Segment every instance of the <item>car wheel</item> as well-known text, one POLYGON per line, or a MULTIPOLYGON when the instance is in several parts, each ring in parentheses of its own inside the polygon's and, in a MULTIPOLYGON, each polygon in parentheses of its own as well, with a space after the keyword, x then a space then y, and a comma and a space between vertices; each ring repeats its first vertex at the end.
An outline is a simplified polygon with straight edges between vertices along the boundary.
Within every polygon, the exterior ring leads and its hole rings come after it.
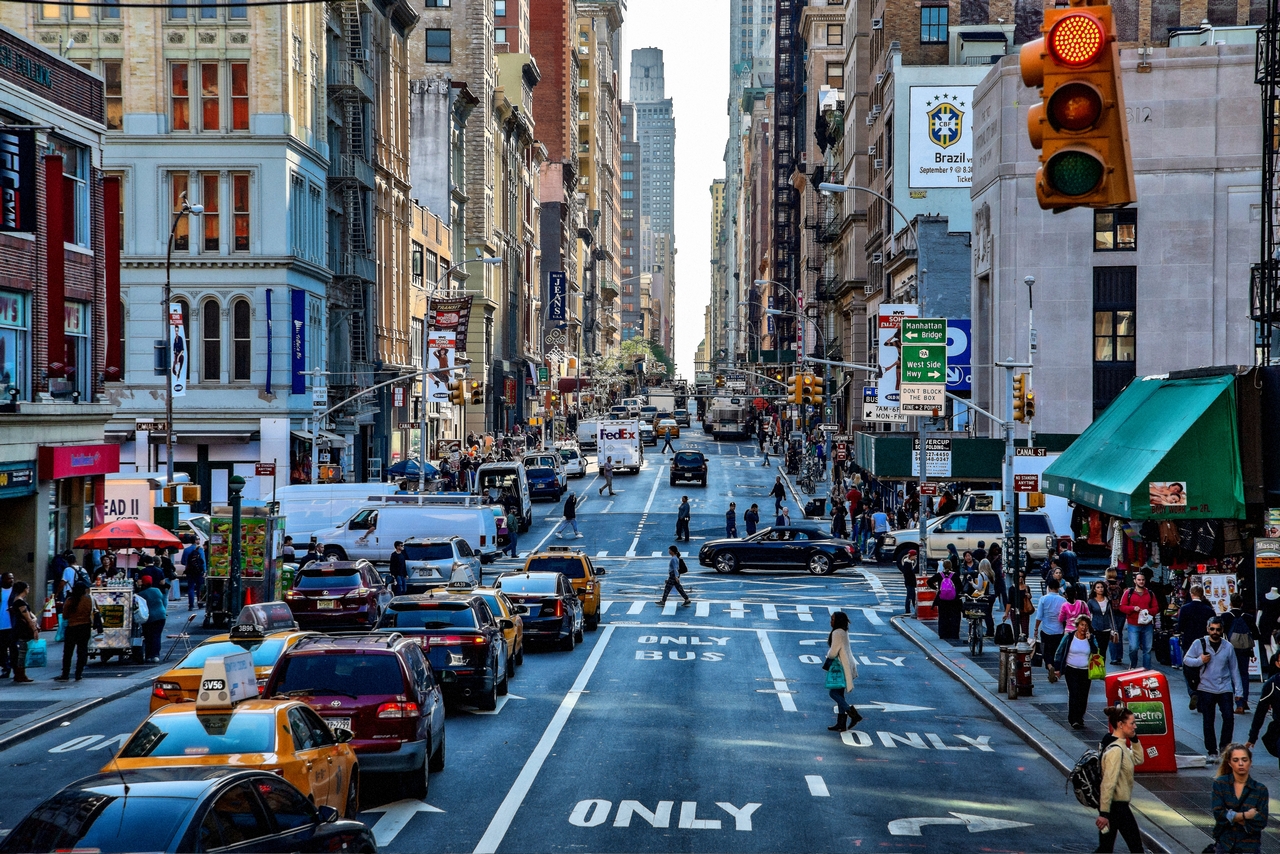
POLYGON ((828 555, 821 553, 816 553, 810 557, 807 568, 810 573, 816 575, 826 575, 833 571, 833 567, 831 559, 828 555))
POLYGON ((705 488, 707 485, 707 478, 703 477, 700 482, 700 485, 705 488))
POLYGON ((522 666, 524 662, 524 649, 522 644, 518 649, 515 655, 515 662, 517 666, 522 666))
POLYGON ((513 678, 516 674, 516 665, 517 663, 514 655, 509 654, 507 658, 506 669, 507 679, 513 678))
POLYGON ((672 477, 669 482, 669 483, 671 487, 675 487, 677 484, 676 478, 672 477))
POLYGON ((562 651, 570 652, 574 650, 576 640, 573 632, 571 630, 560 642, 560 647, 562 651))
POLYGON ((496 679, 488 691, 477 699, 477 707, 483 711, 492 711, 496 710, 497 704, 497 684, 496 679))
POLYGON ((498 696, 506 696, 509 691, 509 675, 505 670, 502 681, 496 688, 496 692, 498 696))
POLYGON ((411 799, 422 800, 427 797, 429 789, 429 782, 428 759, 424 756, 422 766, 404 773, 403 787, 411 799))
POLYGON ((332 545, 327 545, 323 551, 323 556, 327 559, 335 559, 344 562, 347 558, 345 551, 340 546, 332 545))
POLYGON ((444 770, 446 762, 446 733, 442 732, 439 743, 435 750, 431 755, 428 767, 430 772, 439 772, 444 770))
POLYGON ((600 618, 598 614, 590 615, 586 618, 585 626, 588 631, 596 631, 600 622, 600 618))
POLYGON ((576 643, 580 643, 584 642, 584 631, 582 627, 579 627, 574 633, 574 639, 576 643))
POLYGON ((714 567, 717 572, 723 574, 727 574, 739 572, 740 570, 736 556, 730 553, 723 553, 716 556, 714 567))
POLYGON ((355 819, 360 811, 359 798, 359 774, 358 767, 353 766, 351 773, 347 791, 346 801, 344 805, 344 816, 349 819, 355 819))

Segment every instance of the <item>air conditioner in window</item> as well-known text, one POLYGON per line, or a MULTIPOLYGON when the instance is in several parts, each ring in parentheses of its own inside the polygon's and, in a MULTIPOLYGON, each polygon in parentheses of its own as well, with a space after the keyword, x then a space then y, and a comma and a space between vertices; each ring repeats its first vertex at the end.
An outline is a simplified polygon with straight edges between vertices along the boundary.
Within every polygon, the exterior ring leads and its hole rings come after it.
POLYGON ((870 156, 874 156, 877 152, 877 146, 873 144, 868 146, 867 154, 870 156))
POLYGON ((883 20, 880 18, 873 18, 871 21, 871 28, 874 30, 881 30, 883 27, 883 20))
POLYGON ((887 72, 882 71, 877 75, 876 82, 877 86, 881 84, 887 76, 887 72))
POLYGON ((870 126, 874 124, 875 119, 873 115, 869 114, 866 117, 866 125, 870 126))
POLYGON ((883 159, 879 158, 875 158, 873 162, 875 171, 883 170, 883 159))
POLYGON ((872 263, 881 263, 883 257, 881 252, 872 253, 871 260, 872 263))
POLYGON ((873 117, 877 117, 881 114, 882 110, 881 105, 877 104, 872 106, 871 110, 871 114, 873 117))

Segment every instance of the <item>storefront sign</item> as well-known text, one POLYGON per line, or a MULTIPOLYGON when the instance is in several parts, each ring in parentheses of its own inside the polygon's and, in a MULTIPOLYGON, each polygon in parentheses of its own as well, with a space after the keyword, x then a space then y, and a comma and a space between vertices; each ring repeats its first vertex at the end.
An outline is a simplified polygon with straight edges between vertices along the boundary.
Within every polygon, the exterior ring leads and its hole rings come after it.
POLYGON ((20 130, 0 129, 0 232, 34 232, 36 228, 36 139, 34 130, 20 130))
POLYGON ((974 86, 912 86, 910 90, 908 181, 910 188, 969 188, 972 183, 972 97, 974 86))
POLYGON ((515 379, 511 377, 504 378, 504 399, 509 403, 517 399, 517 384, 515 379))
POLYGON ((1266 510, 1265 523, 1265 536, 1275 538, 1280 538, 1280 508, 1271 508, 1266 510))
POLYGON ((119 469, 119 454, 120 446, 115 444, 60 446, 39 446, 38 453, 39 476, 41 480, 50 480, 71 477, 80 477, 116 473, 119 469))
POLYGON ((0 464, 0 498, 10 498, 34 494, 36 490, 36 460, 0 464))
POLYGON ((170 393, 174 398, 184 396, 188 379, 188 369, 187 344, 182 305, 178 303, 171 303, 169 307, 170 331, 170 393))
POLYGON ((1234 574, 1222 573, 1206 573, 1197 577, 1196 581, 1203 587, 1205 601, 1214 607, 1218 614, 1222 614, 1230 609, 1230 599, 1238 590, 1237 580, 1234 574))
POLYGON ((1182 513, 1187 511, 1187 482, 1151 482, 1148 484, 1150 505, 1153 513, 1182 513))
POLYGON ((566 277, 564 271, 549 271, 548 276, 549 285, 548 294, 548 320, 552 322, 565 322, 568 316, 567 303, 567 290, 566 277))
POLYGON ((436 330, 453 331, 456 335, 456 348, 461 351, 467 350, 467 335, 472 304, 472 296, 460 297, 462 298, 436 299, 431 300, 430 327, 429 332, 433 335, 436 330))
POLYGON ((53 85, 53 72, 49 67, 36 59, 7 44, 0 44, 0 67, 8 70, 43 87, 51 89, 53 85))
POLYGON ((1255 567, 1262 569, 1280 569, 1280 539, 1270 538, 1257 538, 1255 542, 1255 567))
POLYGON ((301 289, 292 289, 290 293, 291 307, 291 332, 290 336, 291 358, 291 394, 304 394, 306 390, 305 363, 306 339, 306 291, 301 289))
MULTIPOLYGON (((924 476, 931 478, 946 478, 951 476, 952 442, 951 438, 931 438, 925 440, 925 457, 924 476)), ((913 448, 912 477, 920 477, 920 439, 916 437, 913 441, 913 448)))

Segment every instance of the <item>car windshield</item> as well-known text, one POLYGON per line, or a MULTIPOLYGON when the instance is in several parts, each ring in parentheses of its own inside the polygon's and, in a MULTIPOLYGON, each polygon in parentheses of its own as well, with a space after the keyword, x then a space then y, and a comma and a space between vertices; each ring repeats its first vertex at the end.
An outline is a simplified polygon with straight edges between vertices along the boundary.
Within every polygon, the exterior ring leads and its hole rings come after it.
POLYGON ((690 452, 677 452, 674 458, 674 462, 679 465, 701 465, 703 458, 700 453, 690 452))
POLYGON ((346 569, 312 569, 308 567, 301 571, 295 584, 296 589, 329 589, 334 588, 357 587, 361 586, 361 578, 358 571, 346 569))
POLYGON ((548 455, 543 455, 539 456, 526 458, 525 463, 526 466, 554 467, 555 463, 555 458, 548 455))
POLYGON ((4 839, 7 850, 30 852, 77 851, 95 851, 104 853, 168 850, 172 838, 195 803, 193 799, 173 797, 118 797, 89 789, 70 789, 59 793, 36 808, 4 839))
POLYGON ((453 546, 448 543, 434 543, 432 544, 405 544, 404 549, 406 560, 417 561, 448 560, 453 558, 453 546))
POLYGON ((586 577, 586 572, 582 560, 578 558, 556 557, 535 557, 530 560, 529 570, 535 572, 558 572, 570 579, 581 579, 586 577))
POLYGON ((1049 526, 1047 517, 1035 514, 1020 514, 1019 519, 1019 527, 1020 535, 1035 534, 1052 534, 1053 532, 1049 526))
POLYGON ((275 714, 273 710, 268 712, 203 714, 185 713, 155 715, 145 722, 125 745, 119 754, 120 758, 200 756, 274 752, 276 746, 275 731, 275 714))
POLYGON ((579 456, 577 451, 566 449, 562 449, 560 453, 561 458, 565 461, 576 460, 579 456))
POLYGON ((685 416, 688 414, 687 410, 680 409, 676 410, 674 414, 677 418, 685 416))
POLYGON ((453 627, 472 628, 476 627, 474 611, 464 603, 434 603, 429 606, 414 606, 403 608, 394 608, 387 611, 379 622, 379 628, 424 629, 453 627))
POLYGON ((514 575, 505 577, 500 580, 503 591, 510 593, 555 593, 557 588, 554 577, 550 576, 532 576, 514 575))
POLYGON ((480 487, 487 490, 492 487, 502 488, 513 487, 517 484, 517 475, 513 470, 505 473, 495 472, 486 472, 481 475, 480 480, 480 487))
POLYGON ((318 695, 340 693, 354 696, 400 694, 404 692, 404 680, 397 656, 386 651, 365 653, 344 651, 340 653, 326 653, 286 656, 277 666, 274 693, 279 694, 312 690, 318 695))
POLYGON ((250 642, 241 642, 223 641, 202 644, 194 649, 178 664, 176 669, 202 669, 209 658, 236 654, 249 651, 255 667, 272 667, 279 658, 285 646, 285 641, 282 637, 250 642))
POLYGON ((207 540, 210 535, 209 517, 201 515, 191 517, 186 520, 189 525, 201 533, 207 540))

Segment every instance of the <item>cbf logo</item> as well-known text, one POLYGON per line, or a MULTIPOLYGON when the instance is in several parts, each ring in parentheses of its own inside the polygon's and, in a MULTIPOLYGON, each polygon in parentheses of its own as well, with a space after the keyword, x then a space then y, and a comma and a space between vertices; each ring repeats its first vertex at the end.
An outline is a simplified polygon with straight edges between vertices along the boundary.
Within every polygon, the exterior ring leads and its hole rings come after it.
MULTIPOLYGON (((964 114, 954 102, 957 98, 944 94, 928 101, 926 107, 933 103, 927 113, 929 139, 944 150, 962 139, 964 114)), ((958 106, 965 106, 964 102, 960 101, 958 106)))

